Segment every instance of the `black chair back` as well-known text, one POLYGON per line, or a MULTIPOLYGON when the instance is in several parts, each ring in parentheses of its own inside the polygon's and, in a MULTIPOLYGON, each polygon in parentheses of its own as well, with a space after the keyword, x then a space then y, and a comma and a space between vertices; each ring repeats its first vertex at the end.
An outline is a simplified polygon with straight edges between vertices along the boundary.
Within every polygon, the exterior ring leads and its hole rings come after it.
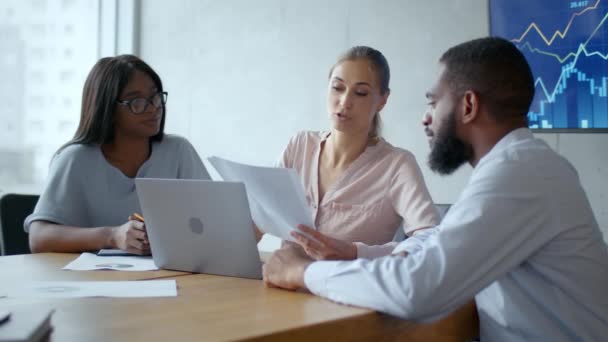
POLYGON ((33 212, 39 197, 38 195, 5 194, 0 199, 0 226, 1 236, 0 238, 2 255, 30 254, 28 235, 23 228, 23 224, 26 217, 33 212))
POLYGON ((447 213, 450 208, 451 204, 437 204, 436 202, 435 206, 439 214, 440 218, 440 220, 443 220, 443 218, 447 213))

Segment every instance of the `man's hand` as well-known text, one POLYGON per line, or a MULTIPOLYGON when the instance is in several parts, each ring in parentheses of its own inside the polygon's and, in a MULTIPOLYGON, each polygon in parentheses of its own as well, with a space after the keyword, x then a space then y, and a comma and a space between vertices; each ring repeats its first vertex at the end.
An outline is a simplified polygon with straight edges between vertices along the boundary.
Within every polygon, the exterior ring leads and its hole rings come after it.
POLYGON ((287 245, 273 253, 267 262, 263 265, 263 276, 265 284, 269 287, 277 287, 289 290, 295 290, 300 288, 305 289, 304 276, 305 269, 314 261, 306 255, 302 249, 297 246, 287 245))
POLYGON ((290 234, 311 258, 318 260, 352 260, 357 258, 357 249, 355 244, 350 242, 345 241, 332 238, 304 225, 299 225, 298 229, 303 232, 316 239, 316 241, 301 233, 293 231, 290 234))

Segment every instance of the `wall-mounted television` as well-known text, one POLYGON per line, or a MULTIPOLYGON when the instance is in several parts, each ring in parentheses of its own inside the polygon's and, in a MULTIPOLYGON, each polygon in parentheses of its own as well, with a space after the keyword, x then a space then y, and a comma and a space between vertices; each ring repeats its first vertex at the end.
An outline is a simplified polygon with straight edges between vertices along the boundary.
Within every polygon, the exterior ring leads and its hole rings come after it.
POLYGON ((490 0, 490 34, 508 39, 518 46, 530 63, 535 80, 535 97, 528 115, 530 128, 537 132, 550 133, 560 133, 564 132, 585 133, 608 132, 608 0, 587 0, 583 1, 563 0, 490 0))

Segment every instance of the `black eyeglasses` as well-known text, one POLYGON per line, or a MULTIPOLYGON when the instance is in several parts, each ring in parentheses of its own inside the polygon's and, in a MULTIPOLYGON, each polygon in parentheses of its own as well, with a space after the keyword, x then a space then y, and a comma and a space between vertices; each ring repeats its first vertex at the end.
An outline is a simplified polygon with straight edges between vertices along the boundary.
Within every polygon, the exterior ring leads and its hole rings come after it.
POLYGON ((165 105, 167 101, 168 93, 166 92, 159 92, 154 95, 150 98, 138 98, 131 100, 127 100, 123 101, 117 100, 117 103, 124 106, 127 106, 132 114, 141 114, 147 111, 149 105, 153 106, 157 109, 159 109, 165 105))

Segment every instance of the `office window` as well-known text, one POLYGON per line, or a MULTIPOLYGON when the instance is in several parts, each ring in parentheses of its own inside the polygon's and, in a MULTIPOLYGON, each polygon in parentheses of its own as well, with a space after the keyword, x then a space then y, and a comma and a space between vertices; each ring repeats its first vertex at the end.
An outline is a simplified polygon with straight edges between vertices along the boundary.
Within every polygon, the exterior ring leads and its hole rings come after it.
POLYGON ((0 5, 0 74, 4 80, 0 83, 0 103, 10 104, 0 107, 0 192, 40 193, 47 175, 50 159, 56 150, 73 136, 79 117, 82 86, 88 72, 98 58, 100 5, 99 1, 13 0, 1 0, 0 5))
POLYGON ((60 80, 61 82, 65 82, 72 81, 76 75, 76 72, 72 69, 68 70, 64 70, 60 72, 60 80))
POLYGON ((29 57, 38 61, 40 61, 44 60, 46 52, 45 48, 39 47, 35 47, 31 49, 29 53, 30 55, 29 57))
POLYGON ((30 81, 34 83, 38 83, 39 84, 44 82, 46 78, 45 72, 40 70, 36 70, 31 72, 30 81))
POLYGON ((75 7, 77 5, 77 1, 73 0, 63 0, 62 3, 62 8, 65 10, 71 9, 75 7))

